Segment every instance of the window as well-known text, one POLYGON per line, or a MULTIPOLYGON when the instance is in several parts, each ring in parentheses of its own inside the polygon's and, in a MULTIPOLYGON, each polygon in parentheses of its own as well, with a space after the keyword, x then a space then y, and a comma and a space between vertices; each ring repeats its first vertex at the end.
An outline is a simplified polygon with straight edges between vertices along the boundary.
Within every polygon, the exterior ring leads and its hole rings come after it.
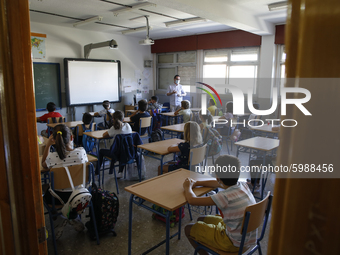
POLYGON ((286 59, 285 46, 283 45, 277 45, 277 51, 275 75, 275 81, 274 86, 278 88, 278 93, 280 96, 281 87, 283 87, 285 83, 286 76, 285 71, 285 63, 286 59))
POLYGON ((225 84, 235 85, 242 89, 243 93, 247 93, 249 88, 253 88, 253 93, 256 93, 256 80, 258 72, 258 68, 259 48, 252 48, 232 49, 228 49, 208 50, 204 51, 203 77, 204 79, 213 78, 219 78, 220 82, 222 78, 225 84))
POLYGON ((190 88, 190 79, 196 78, 196 51, 190 51, 186 52, 171 53, 161 54, 157 54, 157 89, 168 89, 169 84, 172 84, 174 76, 177 74, 181 77, 181 84, 186 92, 189 92, 190 88))

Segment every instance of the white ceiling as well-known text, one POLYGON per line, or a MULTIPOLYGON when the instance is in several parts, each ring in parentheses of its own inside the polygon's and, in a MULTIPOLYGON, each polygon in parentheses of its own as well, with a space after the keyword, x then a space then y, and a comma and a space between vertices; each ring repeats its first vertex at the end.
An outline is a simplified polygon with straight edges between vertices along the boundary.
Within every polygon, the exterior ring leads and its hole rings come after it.
MULTIPOLYGON (((137 5, 147 1, 131 0, 29 0, 30 6, 30 17, 31 21, 36 22, 68 27, 73 27, 73 23, 97 16, 103 16, 102 20, 92 24, 87 24, 76 29, 99 31, 109 33, 120 33, 124 30, 142 27, 146 27, 146 20, 143 16, 148 15, 151 28, 150 33, 150 38, 157 39, 183 36, 239 29, 261 35, 273 34, 275 25, 285 23, 286 17, 286 10, 269 12, 267 4, 280 1, 281 0, 151 0, 147 2, 155 4, 154 5, 141 8, 126 12, 119 13, 118 16, 114 16, 113 11, 124 7, 137 5), (208 22, 203 22, 183 25, 174 27, 166 27, 164 22, 192 18, 197 17, 206 18, 208 22)), ((145 39, 146 31, 140 31, 126 35, 145 39)))

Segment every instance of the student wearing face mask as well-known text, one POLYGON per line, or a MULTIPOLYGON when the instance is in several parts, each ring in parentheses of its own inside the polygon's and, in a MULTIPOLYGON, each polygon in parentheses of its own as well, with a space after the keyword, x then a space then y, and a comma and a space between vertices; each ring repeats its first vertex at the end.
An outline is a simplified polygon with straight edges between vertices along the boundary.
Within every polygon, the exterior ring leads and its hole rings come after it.
POLYGON ((177 110, 181 108, 181 103, 183 99, 184 96, 186 96, 186 94, 183 89, 181 84, 180 83, 180 77, 179 75, 175 75, 174 78, 174 83, 169 85, 168 90, 166 95, 169 96, 170 96, 170 108, 171 112, 175 112, 177 110))

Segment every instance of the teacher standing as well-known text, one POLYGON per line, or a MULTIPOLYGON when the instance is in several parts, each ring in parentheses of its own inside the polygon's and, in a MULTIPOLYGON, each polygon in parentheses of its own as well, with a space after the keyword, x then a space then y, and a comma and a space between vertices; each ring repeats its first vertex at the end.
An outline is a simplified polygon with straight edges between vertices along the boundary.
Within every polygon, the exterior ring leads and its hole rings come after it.
POLYGON ((169 96, 170 96, 170 108, 171 112, 175 112, 177 110, 181 107, 181 101, 183 100, 183 96, 186 96, 186 94, 183 89, 181 84, 180 83, 180 77, 179 75, 175 75, 174 78, 174 83, 169 85, 168 90, 166 95, 169 96))

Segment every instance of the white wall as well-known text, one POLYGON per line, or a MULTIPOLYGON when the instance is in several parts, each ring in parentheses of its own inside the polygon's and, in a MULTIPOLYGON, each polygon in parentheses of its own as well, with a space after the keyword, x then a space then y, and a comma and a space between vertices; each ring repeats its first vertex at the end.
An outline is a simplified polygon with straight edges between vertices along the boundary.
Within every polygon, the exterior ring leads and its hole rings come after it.
MULTIPOLYGON (((66 117, 68 121, 75 120, 81 120, 83 111, 92 111, 92 107, 75 107, 71 109, 66 108, 64 72, 63 58, 84 58, 83 48, 85 44, 107 41, 113 39, 118 43, 118 49, 112 50, 105 48, 95 49, 91 51, 89 58, 96 59, 112 59, 121 61, 121 77, 135 82, 135 70, 143 71, 144 60, 152 60, 151 46, 142 46, 138 44, 139 39, 118 34, 111 34, 77 29, 44 24, 35 22, 31 22, 31 32, 47 34, 46 43, 46 60, 33 59, 34 62, 47 62, 60 63, 61 73, 61 84, 63 107, 59 112, 66 117)), ((111 106, 115 109, 124 110, 124 104, 131 104, 133 100, 133 93, 126 93, 122 92, 122 103, 116 103, 111 106)), ((102 109, 102 105, 93 105, 93 111, 97 111, 102 109)), ((46 124, 38 124, 38 132, 46 128, 46 124)), ((47 112, 37 112, 38 117, 47 112)), ((149 94, 143 94, 143 98, 149 98, 149 94)), ((149 84, 151 89, 154 87, 154 84, 149 84)), ((107 98, 103 95, 103 101, 107 98)), ((153 83, 152 77, 150 82, 153 83)))

